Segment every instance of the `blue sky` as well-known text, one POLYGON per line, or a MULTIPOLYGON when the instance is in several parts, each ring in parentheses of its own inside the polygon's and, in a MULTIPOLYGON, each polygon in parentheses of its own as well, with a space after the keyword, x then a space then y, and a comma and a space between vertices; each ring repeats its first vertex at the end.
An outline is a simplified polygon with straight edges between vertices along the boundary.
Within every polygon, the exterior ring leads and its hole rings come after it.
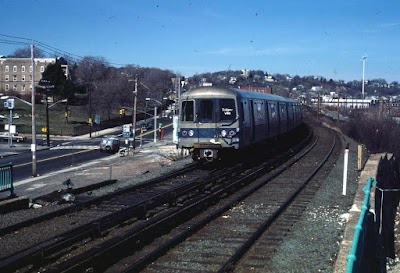
MULTIPOLYGON (((383 78, 390 82, 400 80, 400 0, 298 0, 276 1, 263 0, 257 1, 217 0, 130 0, 109 1, 73 0, 0 0, 0 34, 32 39, 80 56, 102 56, 116 66, 128 64, 166 69, 189 76, 199 73, 226 70, 261 70, 269 72, 303 76, 314 75, 349 81, 362 79, 362 56, 367 56, 365 75, 366 79, 383 78)), ((5 44, 3 40, 11 39, 0 35, 0 55, 7 55, 21 46, 5 44)))

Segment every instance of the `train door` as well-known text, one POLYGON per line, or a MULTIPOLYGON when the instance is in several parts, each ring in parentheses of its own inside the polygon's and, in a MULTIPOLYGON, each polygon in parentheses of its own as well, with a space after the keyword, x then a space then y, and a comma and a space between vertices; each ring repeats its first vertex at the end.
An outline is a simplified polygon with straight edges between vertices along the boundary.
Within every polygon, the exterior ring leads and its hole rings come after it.
POLYGON ((289 130, 293 128, 294 126, 294 120, 293 107, 293 103, 289 103, 287 104, 288 120, 288 128, 289 130))
POLYGON ((270 132, 270 121, 269 106, 268 101, 264 101, 264 105, 265 109, 264 108, 265 118, 264 116, 265 122, 265 136, 268 137, 269 137, 271 133, 270 132))
POLYGON ((257 141, 264 139, 266 132, 265 134, 266 128, 265 115, 264 110, 265 112, 264 101, 259 100, 255 100, 253 103, 253 107, 254 127, 254 140, 257 141))
POLYGON ((279 119, 280 133, 283 133, 287 131, 288 121, 287 114, 287 108, 285 103, 279 103, 279 119))
POLYGON ((243 129, 242 133, 244 144, 244 145, 248 145, 251 141, 253 133, 252 130, 252 110, 251 101, 246 100, 248 99, 243 99, 241 103, 242 114, 243 118, 243 129))
POLYGON ((255 112, 254 114, 255 109, 253 100, 250 100, 249 103, 249 107, 250 107, 249 111, 250 115, 250 127, 251 141, 252 143, 255 139, 255 112))
POLYGON ((217 133, 216 118, 216 110, 217 104, 216 100, 212 99, 198 99, 196 106, 196 119, 195 117, 196 125, 196 130, 195 134, 198 138, 198 141, 201 141, 202 138, 206 138, 209 139, 214 137, 219 134, 217 133))
POLYGON ((279 132, 279 121, 277 105, 275 102, 269 102, 269 113, 270 127, 269 125, 270 131, 270 137, 272 137, 276 136, 279 132))

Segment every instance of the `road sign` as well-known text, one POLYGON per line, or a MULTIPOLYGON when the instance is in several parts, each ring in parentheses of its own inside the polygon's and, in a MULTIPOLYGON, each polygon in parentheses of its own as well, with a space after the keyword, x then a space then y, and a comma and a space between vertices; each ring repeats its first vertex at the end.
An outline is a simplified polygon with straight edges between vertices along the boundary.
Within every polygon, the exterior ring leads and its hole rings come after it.
POLYGON ((8 110, 14 109, 15 106, 14 99, 7 99, 4 103, 4 107, 10 109, 8 110))

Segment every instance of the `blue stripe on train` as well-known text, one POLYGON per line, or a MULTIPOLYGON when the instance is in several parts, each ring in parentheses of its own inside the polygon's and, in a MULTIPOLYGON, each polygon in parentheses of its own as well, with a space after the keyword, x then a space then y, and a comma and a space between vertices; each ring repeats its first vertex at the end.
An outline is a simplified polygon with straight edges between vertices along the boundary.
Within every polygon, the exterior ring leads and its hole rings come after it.
POLYGON ((219 130, 215 128, 180 128, 178 135, 179 138, 211 138, 215 137, 218 133, 219 130), (193 130, 194 133, 193 136, 189 136, 189 131, 192 130, 193 130), (182 132, 186 132, 186 135, 183 135, 182 132))

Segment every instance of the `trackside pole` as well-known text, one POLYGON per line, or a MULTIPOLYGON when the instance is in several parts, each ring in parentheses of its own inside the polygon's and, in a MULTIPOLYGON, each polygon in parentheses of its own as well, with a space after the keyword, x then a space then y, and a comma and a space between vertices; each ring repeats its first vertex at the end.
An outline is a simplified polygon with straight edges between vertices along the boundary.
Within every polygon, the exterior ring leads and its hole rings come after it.
POLYGON ((348 143, 344 152, 344 161, 343 178, 343 188, 342 195, 346 195, 347 185, 347 181, 348 163, 349 145, 348 143))
POLYGON ((362 145, 358 145, 358 171, 361 171, 362 169, 362 145))

